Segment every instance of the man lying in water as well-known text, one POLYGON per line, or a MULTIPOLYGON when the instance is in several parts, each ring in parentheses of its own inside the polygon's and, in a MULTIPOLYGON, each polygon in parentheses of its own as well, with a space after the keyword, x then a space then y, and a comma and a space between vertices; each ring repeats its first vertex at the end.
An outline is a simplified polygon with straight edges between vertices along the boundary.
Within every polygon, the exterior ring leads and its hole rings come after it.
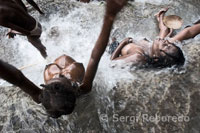
POLYGON ((186 28, 179 33, 173 37, 167 40, 164 38, 169 37, 170 37, 171 33, 172 33, 171 30, 164 25, 163 20, 164 14, 167 12, 168 8, 165 8, 158 12, 156 16, 159 23, 159 27, 160 31, 159 36, 152 44, 146 40, 143 40, 139 42, 134 42, 132 38, 127 38, 122 41, 118 47, 114 52, 111 57, 111 60, 120 60, 126 63, 130 62, 134 64, 135 65, 149 65, 153 67, 169 67, 173 65, 183 65, 185 60, 181 49, 177 46, 175 44, 176 41, 180 41, 180 42, 187 39, 195 37, 196 35, 200 33, 200 23, 196 23, 196 24, 190 27, 186 28))
POLYGON ((39 39, 42 32, 42 27, 40 23, 36 21, 33 17, 28 14, 25 9, 14 1, 12 0, 0 0, 0 25, 12 29, 7 35, 10 37, 8 38, 14 38, 15 35, 18 34, 27 36, 29 42, 36 48, 40 51, 41 54, 45 59, 47 56, 45 45, 44 47, 39 39))
POLYGON ((62 115, 69 114, 73 112, 75 105, 76 100, 79 96, 90 92, 92 88, 92 84, 97 71, 99 62, 107 46, 110 34, 114 20, 117 14, 123 7, 126 4, 127 0, 107 0, 106 12, 102 29, 97 41, 93 49, 86 72, 85 72, 84 68, 82 64, 77 62, 72 58, 66 55, 61 56, 56 59, 52 64, 47 65, 45 69, 44 74, 45 85, 41 85, 45 88, 42 90, 38 87, 22 74, 22 72, 13 66, 6 63, 0 60, 0 77, 17 86, 25 92, 30 95, 35 102, 43 104, 47 111, 52 117, 56 118, 62 115))

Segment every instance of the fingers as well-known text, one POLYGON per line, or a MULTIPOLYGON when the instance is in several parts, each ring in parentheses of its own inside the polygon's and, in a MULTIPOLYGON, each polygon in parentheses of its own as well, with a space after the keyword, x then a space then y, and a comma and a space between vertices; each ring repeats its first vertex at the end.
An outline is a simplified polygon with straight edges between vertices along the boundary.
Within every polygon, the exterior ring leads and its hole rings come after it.
POLYGON ((167 12, 169 8, 170 7, 165 7, 167 8, 162 8, 159 12, 154 15, 155 16, 159 16, 163 13, 167 12))

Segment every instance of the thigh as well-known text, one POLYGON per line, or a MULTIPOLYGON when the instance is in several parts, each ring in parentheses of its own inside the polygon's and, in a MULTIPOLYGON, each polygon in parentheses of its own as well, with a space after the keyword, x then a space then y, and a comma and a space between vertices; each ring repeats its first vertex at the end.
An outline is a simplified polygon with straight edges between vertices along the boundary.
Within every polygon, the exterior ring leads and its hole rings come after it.
POLYGON ((0 17, 1 25, 9 28, 13 28, 11 27, 9 27, 8 23, 12 23, 10 24, 15 25, 19 27, 23 28, 27 30, 29 30, 33 29, 35 25, 35 21, 33 17, 32 17, 27 13, 20 7, 16 4, 2 4, 0 7, 0 17))

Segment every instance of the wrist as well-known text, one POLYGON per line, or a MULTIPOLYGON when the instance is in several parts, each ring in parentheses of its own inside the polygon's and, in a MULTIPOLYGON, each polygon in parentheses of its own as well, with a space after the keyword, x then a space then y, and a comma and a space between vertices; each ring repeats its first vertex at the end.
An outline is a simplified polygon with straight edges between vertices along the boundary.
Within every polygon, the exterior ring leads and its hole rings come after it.
POLYGON ((106 16, 105 14, 105 19, 112 21, 114 21, 116 15, 107 14, 106 16))

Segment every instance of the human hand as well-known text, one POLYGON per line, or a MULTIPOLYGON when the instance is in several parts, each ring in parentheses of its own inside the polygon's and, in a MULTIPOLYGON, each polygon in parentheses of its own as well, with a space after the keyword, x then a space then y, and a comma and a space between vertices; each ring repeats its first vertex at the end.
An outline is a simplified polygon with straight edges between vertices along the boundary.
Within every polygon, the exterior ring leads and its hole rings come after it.
POLYGON ((107 0, 106 11, 106 15, 111 16, 115 16, 124 6, 127 2, 127 0, 107 0))
POLYGON ((163 8, 158 12, 153 16, 160 16, 160 14, 167 12, 169 9, 169 7, 165 7, 167 8, 163 8))

